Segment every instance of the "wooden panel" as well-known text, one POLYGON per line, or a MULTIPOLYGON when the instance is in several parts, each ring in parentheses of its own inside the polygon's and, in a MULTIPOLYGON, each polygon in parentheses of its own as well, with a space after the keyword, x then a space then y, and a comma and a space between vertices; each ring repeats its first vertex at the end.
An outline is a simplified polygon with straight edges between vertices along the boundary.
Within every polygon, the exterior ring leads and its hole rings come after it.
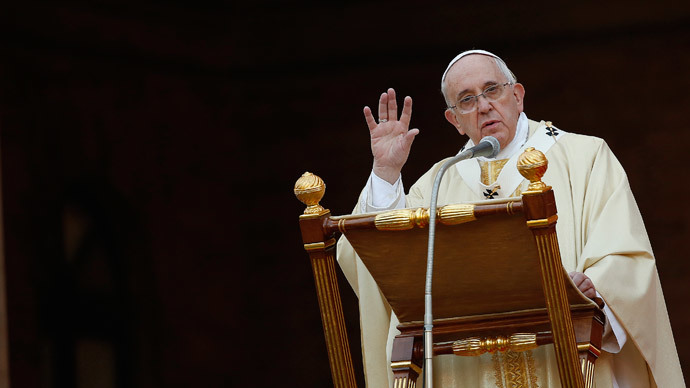
MULTIPOLYGON (((436 319, 519 310, 526 310, 545 307, 539 268, 538 256, 532 235, 526 227, 524 216, 503 214, 480 219, 469 223, 451 226, 439 225, 436 232, 434 283, 433 295, 434 315, 436 319)), ((422 321, 424 306, 423 298, 426 266, 428 230, 417 228, 405 231, 379 231, 372 228, 346 231, 346 235, 376 281, 401 322, 422 321)), ((593 303, 576 292, 568 280, 571 303, 576 304, 593 303)))

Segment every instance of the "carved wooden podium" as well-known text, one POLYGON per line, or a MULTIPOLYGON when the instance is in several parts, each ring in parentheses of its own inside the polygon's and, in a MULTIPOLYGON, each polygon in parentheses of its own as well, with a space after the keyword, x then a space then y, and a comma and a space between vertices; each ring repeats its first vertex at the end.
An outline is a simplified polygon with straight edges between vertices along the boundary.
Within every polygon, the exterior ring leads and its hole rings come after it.
MULTIPOLYGON (((580 293, 570 280, 562 265, 555 228, 557 217, 553 191, 540 180, 549 164, 541 152, 529 148, 518 159, 518 169, 531 183, 521 197, 470 204, 447 205, 438 209, 436 237, 433 305, 434 321, 434 355, 453 354, 460 356, 475 356, 486 352, 523 351, 553 342, 562 387, 593 387, 594 364, 600 353, 604 320, 600 306, 580 293)), ((333 379, 335 387, 355 387, 354 373, 345 328, 334 263, 335 236, 339 232, 345 234, 373 277, 401 323, 398 327, 401 333, 394 340, 391 367, 394 373, 395 387, 414 387, 422 371, 423 345, 424 282, 426 263, 428 208, 403 209, 371 214, 331 217, 330 212, 319 205, 326 186, 319 177, 306 172, 295 184, 295 195, 308 206, 300 220, 304 243, 311 259, 333 379)))

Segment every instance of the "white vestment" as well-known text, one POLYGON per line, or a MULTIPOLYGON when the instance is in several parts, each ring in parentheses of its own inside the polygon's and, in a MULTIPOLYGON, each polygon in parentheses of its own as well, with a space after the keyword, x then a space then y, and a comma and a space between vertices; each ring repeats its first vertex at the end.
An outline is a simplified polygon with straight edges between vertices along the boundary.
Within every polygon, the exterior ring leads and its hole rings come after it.
MULTIPOLYGON (((585 272, 628 335, 622 350, 614 354, 604 350, 594 366, 596 387, 612 387, 616 379, 619 387, 685 387, 652 251, 641 216, 631 191, 623 168, 602 139, 567 133, 541 122, 529 121, 529 139, 521 148, 532 146, 543 151, 549 161, 548 169, 542 180, 554 190, 558 213, 557 232, 563 265, 567 271, 585 272)), ((434 358, 434 383, 441 387, 501 387, 505 386, 544 387, 561 386, 551 344, 550 344, 530 352, 488 355, 477 357, 439 356, 434 358)), ((344 237, 338 243, 338 262, 360 301, 360 321, 365 374, 368 387, 392 386, 393 379, 390 364, 391 340, 397 333, 397 319, 366 268, 344 237)), ((518 152, 503 168, 495 184, 488 188, 480 182, 478 160, 463 161, 448 170, 441 183, 438 198, 438 205, 486 200, 488 194, 504 198, 518 190, 526 188, 527 182, 518 175, 515 166, 518 152)), ((428 207, 434 178, 444 160, 436 164, 413 185, 405 199, 406 207, 428 207)), ((366 194, 364 190, 358 204, 366 203, 366 194)), ((603 342, 611 342, 612 334, 607 332, 603 342)))

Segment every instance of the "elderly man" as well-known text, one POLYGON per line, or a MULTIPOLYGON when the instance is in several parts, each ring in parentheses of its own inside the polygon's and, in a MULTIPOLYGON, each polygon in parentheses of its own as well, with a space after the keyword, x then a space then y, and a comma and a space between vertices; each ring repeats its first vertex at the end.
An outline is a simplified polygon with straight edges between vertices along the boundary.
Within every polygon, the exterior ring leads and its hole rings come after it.
MULTIPOLYGON (((651 247, 624 171, 604 141, 598 138, 567 133, 548 122, 530 121, 523 111, 525 90, 502 60, 493 54, 482 50, 472 50, 460 54, 452 60, 442 78, 442 91, 448 107, 444 116, 468 141, 463 148, 475 145, 485 136, 492 136, 499 140, 502 149, 495 159, 480 158, 459 162, 445 174, 439 192, 438 205, 518 196, 528 185, 516 169, 517 156, 527 147, 534 147, 544 152, 549 160, 549 168, 543 180, 554 188, 559 217, 557 231, 563 264, 580 290, 589 297, 600 295, 606 302, 605 313, 607 317, 602 354, 596 364, 595 379, 597 387, 683 387, 684 383, 651 247)), ((407 159, 418 129, 409 129, 413 100, 406 96, 399 118, 395 90, 389 88, 378 100, 378 123, 368 106, 363 110, 370 133, 374 160, 372 172, 354 212, 371 212, 395 208, 428 206, 434 177, 444 161, 437 163, 411 187, 408 195, 404 195, 400 172, 407 159)), ((531 387, 560 386, 552 346, 545 346, 532 351, 467 357, 443 356, 434 358, 435 379, 442 387, 531 387)), ((338 246, 338 261, 359 298, 365 370, 368 387, 391 386, 390 351, 398 322, 367 270, 343 237, 338 246)))

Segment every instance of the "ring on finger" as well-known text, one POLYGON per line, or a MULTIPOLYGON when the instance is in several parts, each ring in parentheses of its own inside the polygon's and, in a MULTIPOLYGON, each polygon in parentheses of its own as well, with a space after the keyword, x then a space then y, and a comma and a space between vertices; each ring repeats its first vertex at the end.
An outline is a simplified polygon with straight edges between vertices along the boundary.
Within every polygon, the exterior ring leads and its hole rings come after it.
POLYGON ((380 118, 379 123, 383 123, 388 122, 388 119, 381 119, 380 118))

